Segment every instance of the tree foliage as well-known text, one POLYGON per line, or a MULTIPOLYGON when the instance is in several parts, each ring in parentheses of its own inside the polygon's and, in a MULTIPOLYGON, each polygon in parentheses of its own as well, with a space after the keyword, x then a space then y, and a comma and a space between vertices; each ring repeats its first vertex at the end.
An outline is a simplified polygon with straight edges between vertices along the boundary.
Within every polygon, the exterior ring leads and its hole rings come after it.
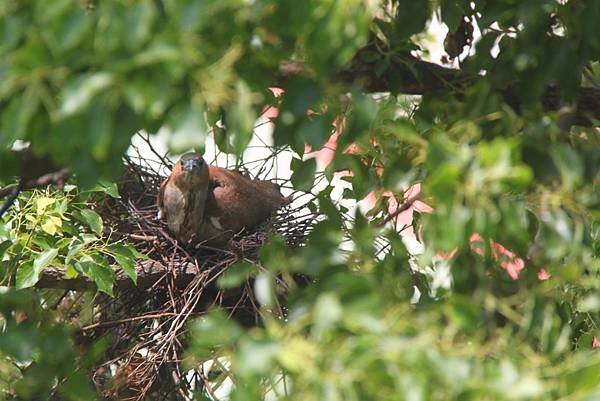
POLYGON ((265 105, 276 104, 280 108, 274 131, 275 146, 294 151, 292 184, 303 191, 312 188, 316 162, 302 158, 306 144, 317 150, 327 142, 334 126, 344 128, 325 176, 331 178, 336 170, 352 170, 345 198, 359 201, 372 192, 380 199, 367 214, 357 211, 350 224, 344 210, 330 201, 331 186, 320 192, 318 207, 327 218, 317 224, 304 247, 290 251, 276 237, 261 251, 261 261, 268 271, 255 277, 263 294, 261 325, 247 330, 215 310, 191 327, 188 363, 226 356, 235 385, 230 399, 329 399, 472 400, 489 399, 590 400, 600 397, 600 355, 592 349, 600 335, 599 261, 600 247, 600 2, 593 0, 488 1, 444 0, 315 0, 123 1, 1 1, 0 6, 0 180, 6 185, 33 166, 13 149, 16 140, 30 142, 34 157, 49 156, 54 164, 70 168, 80 188, 25 192, 0 223, 0 254, 5 291, 0 296, 3 329, 0 338, 0 391, 24 398, 60 394, 67 399, 86 399, 91 389, 83 372, 102 353, 100 343, 78 356, 64 326, 48 308, 57 294, 28 289, 47 265, 65 266, 68 274, 87 274, 103 292, 111 294, 114 261, 130 271, 135 250, 101 237, 102 223, 92 207, 97 192, 118 196, 104 180, 118 177, 117 167, 135 131, 168 128, 172 152, 202 147, 209 132, 223 151, 239 155, 248 145, 255 122, 265 105), (382 222, 390 211, 383 195, 392 193, 401 201, 408 184, 421 183, 421 197, 434 211, 416 215, 413 223, 423 243, 423 253, 411 255, 397 230, 382 222), (446 48, 458 69, 426 63, 419 44, 434 16, 447 26, 446 48), (292 287, 283 318, 274 312, 270 280, 299 273, 312 277, 308 287, 292 287), (279 101, 267 88, 276 84, 286 91, 279 101), (518 259, 525 265, 508 276, 507 267, 518 259), (26 311, 30 319, 19 324, 16 311, 26 311))

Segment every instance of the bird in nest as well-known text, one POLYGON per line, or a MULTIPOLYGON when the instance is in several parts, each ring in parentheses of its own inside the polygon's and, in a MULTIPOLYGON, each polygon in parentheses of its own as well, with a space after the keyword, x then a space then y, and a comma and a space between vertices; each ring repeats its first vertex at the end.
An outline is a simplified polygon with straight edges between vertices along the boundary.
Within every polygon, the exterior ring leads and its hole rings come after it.
POLYGON ((187 153, 175 164, 169 177, 162 182, 157 198, 159 218, 166 221, 169 229, 180 242, 202 242, 217 246, 224 246, 235 233, 255 227, 266 220, 279 208, 291 201, 282 195, 278 185, 269 181, 253 179, 245 176, 239 171, 208 165, 199 153, 187 153))

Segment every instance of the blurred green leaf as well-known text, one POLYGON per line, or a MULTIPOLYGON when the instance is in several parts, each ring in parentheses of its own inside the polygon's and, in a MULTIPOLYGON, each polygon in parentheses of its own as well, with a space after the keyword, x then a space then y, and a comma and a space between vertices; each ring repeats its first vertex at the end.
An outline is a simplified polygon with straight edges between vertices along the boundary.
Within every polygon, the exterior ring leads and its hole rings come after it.
POLYGON ((322 294, 316 301, 314 308, 315 318, 315 324, 314 329, 317 336, 321 335, 332 328, 343 316, 343 311, 342 306, 336 296, 332 294, 322 294))
POLYGON ((243 333, 240 327, 234 322, 230 320, 221 312, 215 311, 203 318, 196 321, 192 327, 193 337, 193 346, 197 348, 197 351, 206 354, 209 348, 215 346, 222 346, 231 344, 239 338, 243 333))
POLYGON ((61 101, 60 112, 62 117, 67 117, 72 116, 80 112, 91 104, 95 97, 103 91, 107 90, 114 82, 114 77, 110 73, 104 72, 82 75, 72 81, 63 91, 60 97, 61 101))
POLYGON ((203 111, 197 104, 190 104, 179 109, 173 110, 169 113, 169 126, 172 132, 169 142, 170 149, 175 153, 179 153, 195 149, 203 150, 207 126, 204 118, 203 111))
POLYGON ((235 102, 231 106, 227 108, 225 122, 227 128, 228 142, 228 147, 224 148, 220 146, 221 150, 230 152, 230 150, 239 155, 245 150, 252 137, 254 130, 254 126, 257 116, 253 108, 254 99, 257 95, 252 93, 248 85, 243 81, 237 81, 236 86, 235 102))
POLYGON ((316 167, 316 160, 313 158, 304 161, 300 159, 293 158, 291 162, 291 168, 293 172, 292 174, 291 181, 295 188, 299 190, 308 191, 312 188, 313 183, 315 179, 316 167))
POLYGON ((424 28, 427 21, 430 16, 430 2, 425 0, 418 0, 414 1, 408 0, 401 0, 399 3, 395 18, 395 27, 401 39, 408 38, 408 36, 421 32, 424 28))
POLYGON ((226 271, 217 281, 217 285, 222 288, 234 288, 238 287, 246 281, 256 272, 256 265, 253 264, 246 261, 240 261, 228 267, 226 271))
POLYGON ((272 275, 268 272, 259 272, 255 279, 254 284, 254 289, 255 295, 257 300, 261 306, 272 306, 275 301, 275 293, 274 288, 275 288, 272 275))
POLYGON ((560 173, 563 181, 567 188, 572 188, 580 182, 583 174, 584 168, 580 159, 576 151, 571 147, 564 145, 556 145, 551 151, 552 158, 560 173))

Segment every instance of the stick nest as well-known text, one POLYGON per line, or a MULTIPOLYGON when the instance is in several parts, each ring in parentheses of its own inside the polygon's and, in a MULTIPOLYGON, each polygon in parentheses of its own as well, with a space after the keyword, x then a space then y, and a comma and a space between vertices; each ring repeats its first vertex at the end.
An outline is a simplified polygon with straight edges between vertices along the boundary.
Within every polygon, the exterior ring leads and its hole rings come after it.
MULTIPOLYGON (((258 252, 268 239, 275 234, 280 235, 290 247, 300 247, 319 217, 306 206, 315 200, 310 194, 294 193, 295 202, 279 211, 268 221, 251 231, 240 233, 233 238, 228 249, 217 249, 202 245, 186 246, 180 244, 170 235, 165 224, 157 220, 156 194, 172 163, 163 156, 158 156, 162 163, 155 163, 141 156, 139 150, 137 155, 125 158, 125 173, 119 185, 120 199, 107 198, 97 209, 106 224, 112 227, 117 238, 134 245, 138 251, 146 255, 153 261, 167 267, 166 273, 149 286, 120 292, 113 298, 100 294, 96 294, 93 323, 78 331, 78 340, 83 344, 89 344, 103 338, 107 347, 103 361, 93 369, 92 380, 107 399, 132 400, 150 399, 157 400, 191 400, 192 393, 200 391, 214 400, 214 383, 209 380, 207 370, 202 365, 191 370, 183 368, 181 364, 187 341, 188 322, 203 315, 213 305, 228 311, 230 317, 247 326, 259 324, 260 307, 255 296, 251 277, 236 289, 222 289, 215 284, 228 268, 239 261, 251 262, 258 271, 266 271, 259 263, 258 252), (191 279, 184 280, 180 272, 195 269, 191 279)), ((251 162, 257 178, 263 178, 275 168, 276 154, 262 160, 251 162)), ((279 303, 288 291, 287 283, 275 276, 279 303)), ((295 277, 296 283, 306 283, 305 277, 295 277)), ((278 183, 283 188, 290 183, 278 179, 278 183)), ((278 306, 280 315, 284 314, 283 308, 278 306)))

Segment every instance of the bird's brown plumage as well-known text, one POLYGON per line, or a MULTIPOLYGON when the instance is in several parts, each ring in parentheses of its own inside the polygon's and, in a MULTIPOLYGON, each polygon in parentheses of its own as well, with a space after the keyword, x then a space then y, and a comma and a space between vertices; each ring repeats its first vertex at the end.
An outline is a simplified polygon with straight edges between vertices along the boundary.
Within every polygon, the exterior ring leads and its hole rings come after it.
POLYGON ((183 156, 174 166, 170 176, 161 184, 157 198, 157 203, 159 210, 159 216, 166 221, 171 232, 179 239, 189 241, 199 230, 199 226, 204 219, 204 215, 210 179, 208 167, 200 155, 191 153, 183 156))
POLYGON ((282 196, 277 185, 272 182, 252 179, 243 175, 237 171, 212 166, 208 166, 208 180, 197 181, 195 186, 177 186, 180 161, 173 170, 171 176, 164 181, 159 192, 158 201, 159 210, 171 212, 163 213, 171 231, 181 240, 186 241, 193 239, 197 241, 205 241, 210 244, 222 246, 235 234, 254 227, 266 220, 274 211, 288 203, 288 199, 282 196), (191 210, 181 210, 181 204, 175 205, 168 203, 180 199, 196 199, 201 198, 206 194, 203 212, 191 210), (172 194, 181 193, 179 197, 172 194))

